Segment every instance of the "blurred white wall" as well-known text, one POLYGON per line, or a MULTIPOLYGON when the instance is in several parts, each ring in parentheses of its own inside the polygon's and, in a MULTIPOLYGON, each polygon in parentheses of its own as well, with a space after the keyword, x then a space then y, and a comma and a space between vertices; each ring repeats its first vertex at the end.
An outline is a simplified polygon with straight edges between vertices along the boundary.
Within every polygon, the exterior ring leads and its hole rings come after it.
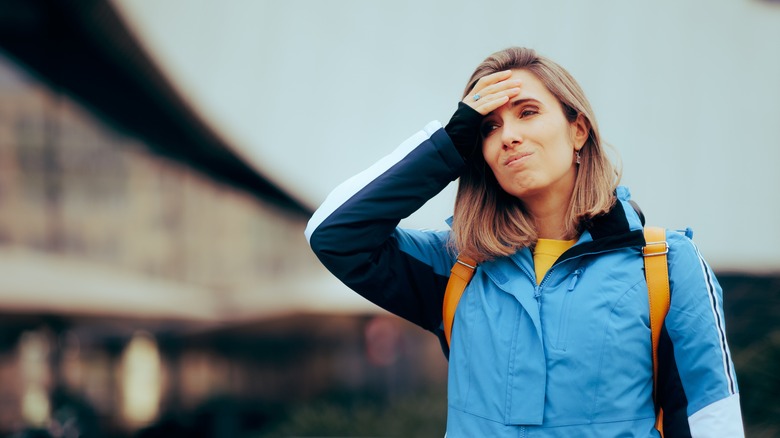
MULTIPOLYGON (((316 206, 340 182, 374 162, 430 120, 447 121, 473 68, 488 54, 514 44, 532 47, 562 64, 580 81, 596 110, 603 137, 621 152, 625 180, 651 223, 673 228, 694 227, 697 245, 716 269, 756 272, 780 270, 780 172, 776 171, 780 158, 780 3, 756 0, 623 2, 619 1, 442 1, 289 0, 282 2, 239 0, 112 0, 154 58, 206 121, 264 174, 310 206, 316 206)), ((454 192, 451 188, 404 224, 439 229, 450 212, 454 192)))

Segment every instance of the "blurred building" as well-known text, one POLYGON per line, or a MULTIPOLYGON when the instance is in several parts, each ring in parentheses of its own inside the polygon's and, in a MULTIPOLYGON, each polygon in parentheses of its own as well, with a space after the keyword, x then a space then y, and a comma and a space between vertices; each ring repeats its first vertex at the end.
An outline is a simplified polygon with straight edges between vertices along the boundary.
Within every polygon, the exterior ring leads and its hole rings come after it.
POLYGON ((394 319, 371 315, 327 315, 297 312, 296 304, 311 297, 312 280, 320 271, 302 236, 309 211, 254 171, 199 120, 146 59, 105 1, 4 1, 0 9, 0 436, 123 436, 146 433, 161 436, 236 436, 246 430, 258 429, 289 405, 339 391, 385 394, 444 382, 443 360, 436 344, 411 341, 410 327, 394 319), (431 357, 431 367, 411 366, 411 358, 431 357))
MULTIPOLYGON (((221 437, 341 435, 440 436, 444 434, 446 365, 435 338, 398 319, 351 302, 333 302, 332 286, 304 242, 303 229, 310 211, 258 173, 210 129, 150 62, 106 0, 0 0, 0 436, 110 437, 221 437)), ((780 278, 774 274, 719 273, 726 295, 725 309, 748 429, 757 437, 780 434, 780 406, 776 399, 780 383, 774 372, 780 350, 780 278)))

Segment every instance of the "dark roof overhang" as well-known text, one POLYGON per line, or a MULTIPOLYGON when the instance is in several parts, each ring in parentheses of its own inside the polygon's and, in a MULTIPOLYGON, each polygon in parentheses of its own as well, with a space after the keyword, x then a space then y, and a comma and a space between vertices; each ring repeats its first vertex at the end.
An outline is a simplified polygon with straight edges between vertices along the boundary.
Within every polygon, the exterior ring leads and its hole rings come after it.
POLYGON ((141 138, 156 153, 183 163, 217 180, 246 191, 264 201, 301 216, 311 215, 311 210, 261 175, 237 155, 185 102, 151 60, 127 28, 118 13, 107 0, 0 0, 0 48, 17 61, 28 68, 53 87, 71 95, 116 129, 141 138))

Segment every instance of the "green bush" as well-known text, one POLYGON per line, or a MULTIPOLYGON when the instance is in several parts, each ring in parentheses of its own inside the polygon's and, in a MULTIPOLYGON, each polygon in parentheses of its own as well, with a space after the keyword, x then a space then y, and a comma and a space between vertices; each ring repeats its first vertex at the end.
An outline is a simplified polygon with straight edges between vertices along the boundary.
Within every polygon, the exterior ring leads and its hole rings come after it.
POLYGON ((336 399, 321 400, 293 408, 286 417, 273 426, 257 434, 250 438, 271 437, 425 437, 444 437, 446 423, 446 394, 429 392, 422 394, 399 397, 383 401, 377 399, 340 401, 336 399))

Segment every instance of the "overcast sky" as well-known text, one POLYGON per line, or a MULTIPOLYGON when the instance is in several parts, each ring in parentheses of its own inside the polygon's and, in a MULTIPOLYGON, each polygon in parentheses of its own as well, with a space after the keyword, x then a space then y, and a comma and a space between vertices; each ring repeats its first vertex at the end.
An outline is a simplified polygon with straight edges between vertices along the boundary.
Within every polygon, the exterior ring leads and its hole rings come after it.
MULTIPOLYGON (((265 176, 313 208, 339 183, 377 160, 432 119, 446 123, 472 70, 488 54, 511 45, 531 46, 564 66, 578 79, 593 104, 603 137, 618 149, 624 165, 624 180, 652 224, 675 228, 692 227, 703 254, 718 269, 757 271, 780 270, 780 92, 780 3, 759 0, 626 2, 622 1, 539 1, 301 0, 271 1, 233 0, 112 0, 156 62, 209 125, 265 176)), ((440 229, 451 212, 454 191, 449 189, 403 225, 440 229)))

